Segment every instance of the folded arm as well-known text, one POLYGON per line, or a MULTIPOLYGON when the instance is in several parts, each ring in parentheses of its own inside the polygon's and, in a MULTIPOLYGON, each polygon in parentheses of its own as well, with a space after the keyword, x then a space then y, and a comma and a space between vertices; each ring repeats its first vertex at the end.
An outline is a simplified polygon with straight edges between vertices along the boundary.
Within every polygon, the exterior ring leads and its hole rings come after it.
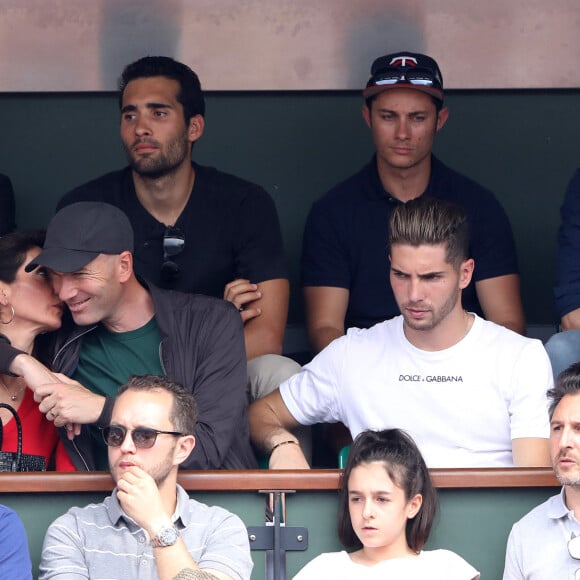
POLYGON ((349 292, 346 288, 322 286, 308 286, 303 289, 306 307, 308 337, 313 354, 317 354, 336 338, 345 334, 345 320, 349 298, 349 292))
POLYGON ((566 314, 561 318, 561 331, 580 330, 580 308, 577 308, 566 314))
POLYGON ((224 292, 224 299, 233 303, 240 312, 244 326, 244 334, 247 360, 266 354, 281 354, 287 317, 289 297, 289 283, 287 279, 280 278, 265 281, 255 284, 245 279, 237 279, 226 285, 224 292))
POLYGON ((540 438, 521 438, 512 440, 512 454, 515 467, 546 467, 551 465, 549 451, 548 439, 540 438))
POLYGON ((477 281, 475 285, 478 299, 486 319, 496 323, 522 335, 526 335, 526 325, 520 293, 520 282, 518 274, 509 274, 477 281))

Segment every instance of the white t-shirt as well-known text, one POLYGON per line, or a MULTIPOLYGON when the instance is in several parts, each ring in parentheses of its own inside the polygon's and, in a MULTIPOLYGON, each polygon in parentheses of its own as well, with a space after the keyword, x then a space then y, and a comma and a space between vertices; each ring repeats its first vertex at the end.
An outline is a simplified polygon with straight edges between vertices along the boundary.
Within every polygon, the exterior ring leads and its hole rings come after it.
POLYGON ((295 576, 293 580, 319 580, 328 578, 334 580, 426 580, 473 580, 479 578, 479 572, 458 555, 451 551, 439 549, 431 551, 423 551, 416 557, 405 557, 386 560, 373 566, 367 566, 353 562, 347 552, 343 551, 339 552, 322 554, 311 561, 295 576))
POLYGON ((429 467, 512 467, 511 439, 534 437, 547 438, 549 434, 546 391, 554 385, 548 357, 540 341, 526 338, 476 316, 472 328, 460 342, 448 349, 433 352, 417 349, 406 339, 403 329, 403 318, 400 316, 367 329, 350 329, 345 336, 335 340, 297 374, 281 385, 280 392, 291 414, 302 424, 343 422, 354 436, 366 429, 402 428, 409 432, 418 444, 429 467))

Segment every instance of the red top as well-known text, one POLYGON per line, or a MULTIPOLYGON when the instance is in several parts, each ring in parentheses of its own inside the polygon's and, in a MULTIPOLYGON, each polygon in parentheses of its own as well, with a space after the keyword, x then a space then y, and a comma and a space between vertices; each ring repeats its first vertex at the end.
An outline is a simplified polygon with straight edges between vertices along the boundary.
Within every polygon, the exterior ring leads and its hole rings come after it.
MULTIPOLYGON (((75 471, 76 469, 65 450, 58 433, 52 422, 48 421, 38 408, 38 404, 34 400, 33 392, 26 387, 24 397, 17 411, 22 423, 22 452, 25 453, 45 456, 47 465, 54 453, 55 457, 56 471, 75 471)), ((2 451, 8 451, 17 452, 17 429, 16 422, 13 417, 3 428, 3 434, 2 451)))

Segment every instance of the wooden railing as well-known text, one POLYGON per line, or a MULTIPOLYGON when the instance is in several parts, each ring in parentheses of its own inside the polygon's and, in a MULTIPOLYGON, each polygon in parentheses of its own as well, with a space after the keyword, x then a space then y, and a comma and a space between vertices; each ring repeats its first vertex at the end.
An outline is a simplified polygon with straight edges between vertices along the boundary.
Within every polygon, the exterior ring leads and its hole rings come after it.
MULTIPOLYGON (((239 471, 182 471, 179 476, 179 482, 187 491, 220 491, 297 490, 328 490, 337 489, 341 470, 298 470, 279 471, 261 470, 239 471)), ((557 487, 559 484, 550 468, 514 468, 510 469, 482 468, 480 469, 432 469, 431 474, 436 488, 500 488, 523 487, 557 487)), ((112 491, 114 485, 108 472, 96 472, 60 473, 50 472, 48 473, 0 473, 0 493, 40 493, 112 491)))

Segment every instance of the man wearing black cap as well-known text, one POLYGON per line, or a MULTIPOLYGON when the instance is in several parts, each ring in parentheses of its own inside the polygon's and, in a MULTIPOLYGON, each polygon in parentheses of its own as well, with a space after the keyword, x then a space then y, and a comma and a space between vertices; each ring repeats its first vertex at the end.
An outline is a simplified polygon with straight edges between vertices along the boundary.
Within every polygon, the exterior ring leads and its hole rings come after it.
POLYGON ((437 63, 429 56, 408 52, 401 52, 380 57, 372 65, 370 78, 364 91, 363 117, 370 129, 376 149, 375 157, 361 171, 334 188, 313 205, 305 228, 302 263, 302 279, 306 304, 309 336, 313 351, 317 353, 351 327, 367 328, 400 314, 389 282, 387 258, 388 219, 393 207, 425 194, 458 203, 467 209, 471 238, 471 253, 476 265, 472 283, 463 291, 463 304, 466 309, 520 333, 525 333, 525 324, 519 289, 519 280, 514 242, 508 218, 493 194, 474 182, 443 165, 431 152, 435 136, 448 119, 448 109, 443 106, 443 79, 437 63))
POLYGON ((102 444, 98 428, 107 424, 116 389, 133 375, 163 375, 183 385, 195 396, 199 409, 195 449, 183 465, 188 469, 249 468, 256 466, 250 445, 247 415, 246 368, 242 324, 237 310, 228 302, 214 298, 160 289, 137 279, 133 271, 133 233, 128 218, 119 208, 100 202, 78 202, 59 211, 50 222, 43 250, 26 269, 40 265, 48 269, 56 292, 69 309, 74 323, 64 324, 51 348, 50 368, 74 379, 68 382, 63 376, 52 379, 35 359, 2 343, 0 347, 0 366, 24 377, 29 387, 33 389, 41 411, 59 427, 68 426, 62 433, 70 456, 78 469, 107 469, 106 447, 102 444))

